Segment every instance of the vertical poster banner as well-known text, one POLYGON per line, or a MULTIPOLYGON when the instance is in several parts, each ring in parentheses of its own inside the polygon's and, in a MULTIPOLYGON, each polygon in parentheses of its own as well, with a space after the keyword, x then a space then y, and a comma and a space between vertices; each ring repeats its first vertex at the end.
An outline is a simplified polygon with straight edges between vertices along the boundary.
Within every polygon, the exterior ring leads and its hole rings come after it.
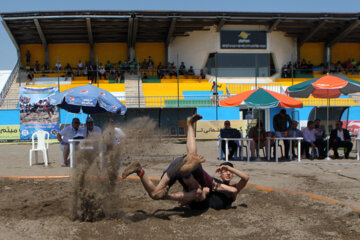
POLYGON ((49 132, 50 136, 52 139, 56 138, 57 133, 59 130, 59 113, 54 105, 50 105, 48 97, 58 92, 58 87, 33 88, 25 87, 20 87, 20 139, 31 139, 32 134, 40 129, 49 132))

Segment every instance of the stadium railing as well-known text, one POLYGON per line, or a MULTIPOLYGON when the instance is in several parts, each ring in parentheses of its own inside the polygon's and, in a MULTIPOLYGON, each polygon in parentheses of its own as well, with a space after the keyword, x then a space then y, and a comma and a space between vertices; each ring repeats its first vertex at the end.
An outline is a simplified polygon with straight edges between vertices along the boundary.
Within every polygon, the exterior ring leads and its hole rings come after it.
POLYGON ((2 105, 3 101, 7 94, 13 82, 17 77, 19 72, 19 69, 20 61, 18 60, 15 66, 7 80, 6 84, 5 84, 3 89, 1 90, 0 97, 0 106, 2 105))

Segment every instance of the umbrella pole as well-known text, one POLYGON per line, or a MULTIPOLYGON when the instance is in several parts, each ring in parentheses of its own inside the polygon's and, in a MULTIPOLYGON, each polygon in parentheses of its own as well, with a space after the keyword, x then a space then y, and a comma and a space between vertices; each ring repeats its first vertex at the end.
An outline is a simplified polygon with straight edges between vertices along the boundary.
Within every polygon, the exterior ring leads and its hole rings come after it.
MULTIPOLYGON (((326 135, 327 135, 326 139, 327 147, 326 146, 327 155, 326 160, 332 160, 329 156, 329 110, 330 100, 328 95, 327 100, 327 125, 326 132, 327 130, 326 135)), ((328 89, 327 92, 328 94, 328 89)))
POLYGON ((261 131, 260 126, 261 112, 258 108, 259 113, 258 111, 258 142, 257 146, 258 144, 257 149, 257 157, 256 161, 261 161, 261 159, 259 155, 260 151, 260 137, 261 131))

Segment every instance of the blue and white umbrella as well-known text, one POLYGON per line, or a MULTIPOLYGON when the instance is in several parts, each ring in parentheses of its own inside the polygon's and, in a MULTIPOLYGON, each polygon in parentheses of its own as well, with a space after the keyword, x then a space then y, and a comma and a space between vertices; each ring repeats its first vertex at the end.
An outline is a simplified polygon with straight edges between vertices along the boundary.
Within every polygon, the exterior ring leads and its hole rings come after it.
POLYGON ((59 93, 53 95, 49 97, 51 105, 55 105, 69 112, 76 113, 80 113, 81 109, 85 114, 93 114, 106 112, 119 113, 123 116, 126 112, 126 106, 120 102, 117 98, 107 91, 92 85, 85 85, 83 86, 75 87, 59 93))

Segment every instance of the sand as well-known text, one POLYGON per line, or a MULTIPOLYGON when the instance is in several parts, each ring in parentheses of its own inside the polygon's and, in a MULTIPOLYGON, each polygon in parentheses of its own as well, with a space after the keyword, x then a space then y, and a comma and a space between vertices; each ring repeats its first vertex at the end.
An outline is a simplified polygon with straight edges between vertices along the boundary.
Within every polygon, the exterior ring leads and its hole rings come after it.
MULTIPOLYGON (((360 212, 352 211, 348 206, 334 205, 299 195, 291 195, 279 192, 264 192, 251 187, 244 189, 233 204, 233 209, 216 211, 212 209, 204 212, 198 212, 178 207, 174 201, 153 201, 146 193, 138 180, 121 180, 116 182, 110 208, 106 215, 92 222, 72 221, 71 216, 73 181, 69 179, 61 180, 10 180, 2 178, 0 182, 0 239, 128 239, 153 238, 162 239, 236 239, 360 239, 360 212)), ((250 163, 234 161, 234 166, 250 174, 250 183, 289 190, 308 192, 341 201, 360 208, 360 166, 322 164, 322 165, 302 165, 294 163, 250 163)), ((30 167, 28 158, 30 145, 18 144, 16 145, 0 145, 1 154, 0 158, 1 164, 0 175, 71 175, 75 170, 60 167, 61 154, 57 143, 50 146, 50 166, 36 165, 30 167)), ((185 144, 164 142, 153 152, 151 157, 133 156, 126 163, 138 158, 150 176, 160 177, 162 172, 173 158, 185 153, 185 144)), ((220 161, 216 160, 217 154, 216 141, 198 142, 198 152, 206 157, 207 161, 203 166, 211 175, 216 176, 214 172, 220 161)), ((360 163, 354 159, 330 161, 332 163, 360 163)), ((181 190, 180 186, 176 185, 170 191, 181 190)), ((121 173, 125 166, 121 166, 117 172, 121 173)), ((329 163, 323 160, 319 163, 329 163)))

